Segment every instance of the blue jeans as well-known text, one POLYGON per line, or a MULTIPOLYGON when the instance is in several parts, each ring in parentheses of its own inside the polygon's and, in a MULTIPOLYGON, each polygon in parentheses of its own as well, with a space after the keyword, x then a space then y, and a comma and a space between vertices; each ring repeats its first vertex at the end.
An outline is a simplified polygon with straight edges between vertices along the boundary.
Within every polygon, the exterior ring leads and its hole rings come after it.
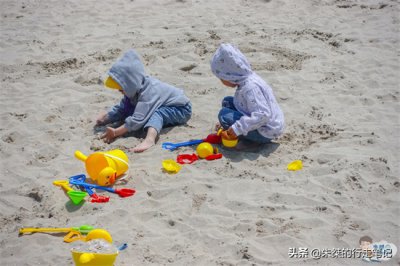
POLYGON ((157 130, 158 134, 163 127, 167 127, 185 124, 191 117, 192 111, 192 107, 190 102, 183 106, 162 106, 157 109, 149 119, 144 126, 144 129, 151 127, 157 130))
MULTIPOLYGON (((221 125, 225 130, 227 129, 243 116, 243 114, 238 111, 235 107, 233 103, 233 98, 232 96, 228 96, 223 99, 222 104, 222 108, 219 113, 218 116, 219 121, 221 125)), ((238 137, 241 139, 244 139, 259 143, 270 143, 271 141, 270 139, 263 136, 256 130, 254 130, 249 132, 246 136, 243 135, 238 137)))

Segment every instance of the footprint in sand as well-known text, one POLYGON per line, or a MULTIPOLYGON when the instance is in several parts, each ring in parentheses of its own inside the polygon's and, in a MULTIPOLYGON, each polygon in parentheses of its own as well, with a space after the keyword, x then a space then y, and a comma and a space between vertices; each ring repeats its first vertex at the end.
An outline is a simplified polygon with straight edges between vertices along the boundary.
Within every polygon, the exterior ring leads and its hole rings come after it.
POLYGON ((192 200, 192 208, 196 209, 198 212, 200 209, 200 208, 204 202, 205 202, 207 198, 207 194, 194 194, 192 200))

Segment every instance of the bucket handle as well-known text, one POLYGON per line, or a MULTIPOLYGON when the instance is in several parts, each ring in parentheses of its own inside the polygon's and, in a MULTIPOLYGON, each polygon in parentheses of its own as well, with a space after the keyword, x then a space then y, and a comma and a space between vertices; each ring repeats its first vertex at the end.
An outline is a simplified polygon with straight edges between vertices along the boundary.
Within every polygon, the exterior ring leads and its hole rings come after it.
POLYGON ((116 156, 111 155, 106 153, 103 153, 103 155, 110 158, 115 159, 121 162, 123 162, 129 169, 129 164, 124 160, 116 156))
POLYGON ((82 151, 76 150, 74 154, 76 158, 84 162, 85 162, 87 158, 88 157, 81 152, 82 151))

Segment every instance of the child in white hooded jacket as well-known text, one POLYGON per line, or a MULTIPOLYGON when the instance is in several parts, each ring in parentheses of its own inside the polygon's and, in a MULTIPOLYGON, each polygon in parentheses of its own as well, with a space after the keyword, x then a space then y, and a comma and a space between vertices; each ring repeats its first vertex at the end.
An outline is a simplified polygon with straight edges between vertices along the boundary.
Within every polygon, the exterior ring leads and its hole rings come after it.
POLYGON ((220 125, 226 130, 226 137, 234 138, 238 137, 256 143, 268 143, 282 134, 284 129, 284 118, 283 113, 276 100, 272 90, 268 84, 259 76, 253 72, 249 63, 245 56, 234 46, 230 44, 221 44, 215 53, 211 61, 211 69, 215 76, 219 78, 223 84, 229 87, 236 88, 235 97, 229 96, 224 98, 222 102, 222 108, 218 115, 220 125))

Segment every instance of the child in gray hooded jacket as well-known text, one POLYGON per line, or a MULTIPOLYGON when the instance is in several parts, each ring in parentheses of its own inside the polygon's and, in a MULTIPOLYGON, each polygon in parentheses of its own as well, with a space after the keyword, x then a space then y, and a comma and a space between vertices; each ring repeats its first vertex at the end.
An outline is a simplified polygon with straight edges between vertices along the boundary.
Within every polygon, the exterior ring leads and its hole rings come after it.
POLYGON ((142 129, 146 131, 146 137, 143 142, 131 150, 135 152, 143 152, 155 144, 158 135, 163 127, 179 125, 186 123, 190 118, 192 113, 190 100, 185 95, 183 90, 171 86, 145 74, 144 67, 137 53, 133 50, 129 50, 112 66, 108 73, 109 76, 105 82, 106 87, 118 90, 125 95, 123 99, 106 114, 102 114, 97 118, 96 125, 104 125, 119 121, 126 122, 118 128, 107 127, 106 131, 101 137, 105 142, 110 143, 116 138, 123 135, 128 132, 136 131, 142 129))

